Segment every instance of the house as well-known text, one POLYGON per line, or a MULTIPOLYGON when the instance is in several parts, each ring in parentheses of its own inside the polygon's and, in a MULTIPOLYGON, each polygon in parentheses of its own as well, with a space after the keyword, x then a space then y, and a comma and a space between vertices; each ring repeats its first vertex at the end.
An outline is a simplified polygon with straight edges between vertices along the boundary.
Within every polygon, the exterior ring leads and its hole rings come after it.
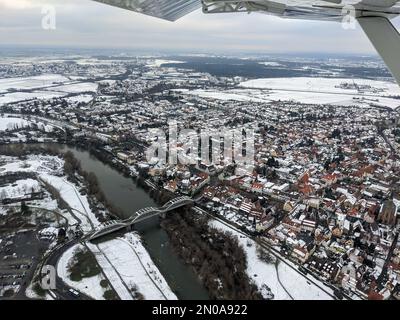
POLYGON ((286 201, 283 207, 283 209, 284 211, 290 213, 288 212, 292 212, 294 208, 294 204, 292 202, 288 201, 286 201))
POLYGON ((397 208, 393 201, 394 200, 388 200, 384 202, 383 206, 382 206, 378 216, 378 221, 382 223, 390 226, 394 226, 396 223, 396 214, 397 208))
POLYGON ((274 217, 271 215, 264 215, 266 214, 262 215, 259 221, 256 225, 256 230, 259 232, 264 231, 272 226, 274 222, 274 217))
POLYGON ((310 198, 305 200, 305 203, 312 208, 318 209, 320 205, 320 199, 316 198, 310 198))
POLYGON ((241 204, 239 209, 240 211, 241 212, 247 215, 249 215, 252 209, 252 204, 251 202, 247 202, 243 201, 241 204))
POLYGON ((311 243, 307 245, 304 242, 300 241, 298 245, 294 246, 292 253, 292 256, 296 259, 298 259, 301 263, 305 263, 311 256, 314 252, 316 248, 315 244, 311 243))
POLYGON ((171 192, 175 193, 178 189, 178 185, 176 180, 171 180, 170 181, 169 180, 165 186, 164 185, 164 189, 165 189, 171 192))
POLYGON ((118 159, 122 160, 123 161, 127 161, 129 157, 130 156, 124 153, 120 152, 118 153, 117 154, 118 159))
POLYGON ((260 183, 253 183, 251 187, 251 191, 255 193, 261 194, 263 191, 264 185, 260 183))
POLYGON ((335 174, 329 174, 322 176, 321 179, 325 184, 325 186, 330 186, 336 183, 337 181, 337 175, 335 174))

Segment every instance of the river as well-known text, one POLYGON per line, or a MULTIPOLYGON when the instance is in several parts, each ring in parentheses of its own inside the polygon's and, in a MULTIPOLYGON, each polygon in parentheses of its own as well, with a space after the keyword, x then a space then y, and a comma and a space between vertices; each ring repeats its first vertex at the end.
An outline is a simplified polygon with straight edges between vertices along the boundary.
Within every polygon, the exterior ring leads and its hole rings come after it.
MULTIPOLYGON (((171 247, 167 233, 159 226, 158 217, 141 223, 135 226, 135 230, 139 232, 150 255, 160 271, 163 275, 171 288, 179 299, 186 300, 196 299, 203 300, 209 299, 208 293, 198 279, 196 275, 191 268, 185 265, 171 247)), ((120 209, 125 218, 129 217, 136 211, 142 208, 152 206, 158 206, 149 195, 130 178, 125 177, 115 169, 97 159, 87 151, 63 145, 55 144, 48 144, 54 147, 58 147, 62 152, 71 151, 81 163, 82 169, 87 172, 93 172, 97 177, 100 185, 109 202, 120 209)))

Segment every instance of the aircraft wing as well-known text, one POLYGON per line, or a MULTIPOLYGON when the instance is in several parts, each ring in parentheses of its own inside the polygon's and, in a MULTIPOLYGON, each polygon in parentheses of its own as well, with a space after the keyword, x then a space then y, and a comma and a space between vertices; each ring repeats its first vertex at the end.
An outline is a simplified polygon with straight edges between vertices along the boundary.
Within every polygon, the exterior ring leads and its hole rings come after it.
POLYGON ((93 0, 95 1, 106 4, 141 13, 147 15, 163 19, 170 21, 175 21, 180 18, 184 16, 197 9, 201 8, 201 0, 93 0))
POLYGON ((398 60, 400 53, 400 34, 391 23, 390 19, 400 14, 400 0, 251 0, 247 1, 237 0, 93 0, 95 1, 111 5, 167 20, 174 21, 201 7, 205 14, 220 13, 251 12, 260 12, 285 18, 330 21, 346 21, 346 18, 357 19, 365 32, 397 81, 400 85, 400 64, 398 60))
POLYGON ((233 12, 262 12, 271 14, 285 18, 315 20, 342 21, 345 15, 350 13, 357 17, 367 15, 382 15, 386 17, 391 17, 400 14, 400 0, 270 0, 255 0, 251 1, 229 0, 202 0, 204 13, 233 12))
POLYGON ((262 12, 289 18, 323 20, 337 20, 343 18, 343 11, 352 6, 358 16, 363 15, 372 15, 394 16, 400 14, 400 0, 270 0, 252 0, 248 1, 236 0, 93 0, 95 1, 167 20, 174 21, 202 7, 204 13, 249 12, 262 12))

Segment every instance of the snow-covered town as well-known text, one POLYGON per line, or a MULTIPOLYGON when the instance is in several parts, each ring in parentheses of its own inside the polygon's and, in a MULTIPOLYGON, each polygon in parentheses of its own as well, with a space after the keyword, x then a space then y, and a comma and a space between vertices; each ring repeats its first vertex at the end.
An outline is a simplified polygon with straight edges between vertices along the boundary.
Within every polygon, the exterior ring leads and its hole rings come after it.
POLYGON ((399 237, 400 193, 400 89, 376 59, 326 58, 311 62, 306 59, 266 57, 164 56, 131 56, 61 55, 53 59, 49 57, 8 57, 0 66, 0 298, 49 299, 165 300, 186 299, 196 292, 195 298, 290 300, 377 299, 400 299, 400 242, 399 237), (227 158, 223 147, 225 130, 254 130, 254 162, 251 170, 238 170, 238 163, 227 158), (174 143, 169 135, 164 144, 167 151, 178 155, 178 163, 164 162, 159 151, 148 157, 148 149, 160 140, 154 137, 154 129, 167 133, 172 121, 180 131, 191 130, 192 135, 180 135, 174 143), (45 291, 41 286, 42 270, 48 264, 57 270, 58 287, 45 291), (206 140, 214 152, 212 159, 204 159, 194 147, 205 143, 200 134, 205 128, 221 133, 206 140), (191 204, 162 212, 161 208, 175 199, 190 199, 191 204), (108 233, 99 240, 91 240, 104 230, 108 233), (225 272, 230 266, 238 269, 235 275, 225 272), (156 217, 147 217, 145 212, 155 212, 156 217))

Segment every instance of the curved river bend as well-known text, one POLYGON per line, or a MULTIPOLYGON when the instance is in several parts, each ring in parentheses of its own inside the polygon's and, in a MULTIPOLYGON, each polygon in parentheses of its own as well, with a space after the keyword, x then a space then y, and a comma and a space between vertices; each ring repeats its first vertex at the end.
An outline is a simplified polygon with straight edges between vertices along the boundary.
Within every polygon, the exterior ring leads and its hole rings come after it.
MULTIPOLYGON (((169 242, 167 234, 159 225, 157 217, 152 220, 148 220, 139 224, 134 228, 140 233, 145 246, 153 260, 178 298, 186 300, 195 299, 204 300, 209 299, 208 293, 202 285, 195 274, 192 269, 184 264, 173 250, 169 242)), ((88 152, 79 149, 58 144, 49 144, 49 146, 58 147, 62 152, 71 151, 80 162, 83 169, 87 172, 93 172, 97 177, 100 185, 108 201, 121 210, 125 218, 129 217, 136 211, 145 207, 158 206, 145 191, 141 188, 130 178, 126 178, 116 170, 98 160, 88 152)))

